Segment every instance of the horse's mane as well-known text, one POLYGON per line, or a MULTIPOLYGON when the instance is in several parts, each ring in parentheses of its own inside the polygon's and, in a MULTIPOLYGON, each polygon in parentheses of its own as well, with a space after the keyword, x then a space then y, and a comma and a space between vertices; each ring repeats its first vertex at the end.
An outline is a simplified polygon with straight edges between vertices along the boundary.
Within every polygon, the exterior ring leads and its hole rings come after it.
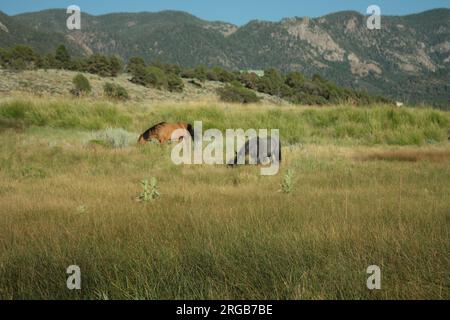
POLYGON ((150 135, 154 133, 159 127, 166 124, 166 122, 161 122, 146 130, 142 135, 142 137, 147 140, 149 139, 150 135))
POLYGON ((194 141, 194 130, 191 124, 189 122, 187 125, 187 128, 186 128, 189 133, 191 137, 192 141, 194 141))

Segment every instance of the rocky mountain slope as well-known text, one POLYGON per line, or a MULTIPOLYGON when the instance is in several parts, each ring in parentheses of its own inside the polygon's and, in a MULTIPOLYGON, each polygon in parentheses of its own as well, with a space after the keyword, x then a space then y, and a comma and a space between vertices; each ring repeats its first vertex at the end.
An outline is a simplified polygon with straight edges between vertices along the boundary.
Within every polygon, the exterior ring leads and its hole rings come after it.
POLYGON ((383 94, 405 102, 425 102, 446 106, 450 105, 450 9, 438 9, 407 16, 382 16, 382 30, 369 30, 366 25, 366 17, 356 12, 340 12, 317 18, 288 18, 278 22, 252 21, 240 27, 228 23, 205 21, 183 12, 167 11, 156 13, 119 13, 96 16, 82 13, 81 31, 69 31, 66 27, 67 13, 57 9, 11 16, 0 13, 0 46, 9 46, 19 43, 27 43, 42 51, 53 51, 57 43, 64 42, 74 53, 87 55, 96 52, 119 55, 126 59, 136 55, 142 56, 147 60, 158 60, 192 66, 200 64, 219 65, 232 69, 261 69, 275 67, 285 71, 298 70, 310 75, 317 73, 348 87, 366 90, 375 94, 383 94))

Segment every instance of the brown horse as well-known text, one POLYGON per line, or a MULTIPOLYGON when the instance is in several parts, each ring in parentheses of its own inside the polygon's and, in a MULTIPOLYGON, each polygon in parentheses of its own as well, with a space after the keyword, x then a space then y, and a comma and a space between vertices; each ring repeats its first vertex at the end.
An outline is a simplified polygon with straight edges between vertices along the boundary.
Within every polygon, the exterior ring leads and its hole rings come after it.
POLYGON ((144 133, 139 136, 138 143, 140 144, 144 144, 148 141, 151 141, 152 139, 156 139, 162 144, 169 140, 173 140, 178 141, 183 139, 189 134, 193 140, 194 138, 194 134, 192 125, 187 123, 182 122, 176 123, 171 123, 161 122, 148 129, 144 133), (179 129, 183 129, 179 133, 172 137, 173 132, 179 129))

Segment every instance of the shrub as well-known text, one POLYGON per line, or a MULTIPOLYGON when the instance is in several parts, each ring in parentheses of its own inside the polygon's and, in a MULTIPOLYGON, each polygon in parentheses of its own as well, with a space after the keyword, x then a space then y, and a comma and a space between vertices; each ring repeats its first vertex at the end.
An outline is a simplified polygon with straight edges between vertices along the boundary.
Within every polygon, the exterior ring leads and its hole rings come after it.
POLYGON ((96 132, 92 134, 90 140, 89 138, 89 143, 99 144, 107 147, 114 148, 125 148, 135 144, 138 138, 137 134, 129 132, 121 128, 108 128, 103 130, 96 132))
POLYGON ((184 86, 183 81, 177 73, 178 71, 178 67, 173 65, 169 65, 153 64, 147 67, 146 67, 140 63, 135 63, 131 69, 132 75, 133 76, 130 81, 134 83, 146 86, 150 86, 159 89, 164 89, 179 92, 183 90, 184 86), (158 66, 162 66, 163 70, 158 66))
POLYGON ((127 72, 134 74, 138 68, 145 68, 146 66, 144 59, 141 57, 131 57, 127 66, 127 72))
POLYGON ((207 75, 208 71, 206 66, 202 65, 198 65, 200 66, 195 67, 194 72, 194 78, 198 79, 199 81, 203 82, 207 80, 207 75))
POLYGON ((256 90, 258 89, 259 79, 260 79, 258 75, 254 73, 245 72, 240 75, 240 80, 243 85, 247 88, 249 89, 256 90))
POLYGON ((254 103, 259 102, 260 98, 256 94, 255 92, 242 86, 240 83, 233 82, 232 84, 228 84, 224 87, 218 89, 218 93, 222 101, 229 102, 244 103, 242 104, 250 103, 254 103))
POLYGON ((112 56, 109 60, 110 74, 112 77, 115 77, 123 71, 124 66, 122 60, 116 56, 112 56))
POLYGON ((168 87, 168 83, 166 75, 163 70, 157 67, 153 66, 150 66, 146 68, 146 72, 145 79, 146 85, 149 85, 158 89, 166 88, 168 87))
POLYGON ((129 69, 132 75, 132 77, 130 81, 136 84, 142 85, 145 86, 147 85, 147 73, 145 64, 138 64, 136 63, 131 66, 129 65, 128 69, 129 69))
POLYGON ((179 92, 183 91, 184 85, 183 81, 182 80, 179 75, 174 74, 170 74, 167 76, 168 90, 174 92, 179 92))
POLYGON ((90 93, 91 91, 91 87, 89 81, 85 76, 81 74, 77 74, 73 79, 72 81, 75 87, 72 91, 73 94, 77 96, 90 93))
POLYGON ((285 81, 282 74, 277 70, 273 68, 270 69, 265 71, 264 76, 260 78, 260 80, 258 84, 258 91, 266 93, 271 95, 275 95, 280 97, 284 84, 285 81))
POLYGON ((18 45, 10 49, 0 49, 0 63, 3 67, 15 70, 35 69, 42 63, 42 59, 40 57, 31 47, 24 45, 18 45))
POLYGON ((301 88, 306 81, 306 79, 302 73, 298 72, 292 72, 288 74, 286 78, 286 84, 292 88, 301 88))
POLYGON ((86 64, 86 71, 93 74, 97 74, 103 77, 111 75, 110 65, 110 61, 109 60, 106 56, 99 54, 93 54, 87 59, 86 64))
POLYGON ((187 69, 182 70, 180 74, 182 78, 186 78, 193 79, 195 78, 195 70, 191 68, 187 69))
POLYGON ((109 83, 105 83, 103 87, 104 91, 104 93, 107 97, 120 100, 127 100, 129 97, 127 90, 123 87, 117 84, 109 83))
POLYGON ((207 79, 211 81, 218 81, 227 83, 236 80, 236 78, 235 74, 220 67, 215 67, 207 71, 207 79))

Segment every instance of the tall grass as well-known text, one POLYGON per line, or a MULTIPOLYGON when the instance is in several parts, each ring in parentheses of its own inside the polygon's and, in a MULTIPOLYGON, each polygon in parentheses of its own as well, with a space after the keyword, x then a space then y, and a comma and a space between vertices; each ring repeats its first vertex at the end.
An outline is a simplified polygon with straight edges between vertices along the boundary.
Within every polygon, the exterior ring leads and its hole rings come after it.
POLYGON ((18 123, 27 126, 33 125, 38 126, 45 126, 61 128, 78 128, 91 130, 104 128, 109 126, 126 128, 130 126, 131 122, 131 118, 120 111, 116 106, 104 103, 88 103, 67 101, 47 102, 44 101, 34 102, 23 100, 17 100, 13 101, 5 102, 0 105, 0 118, 7 119, 18 123))
POLYGON ((150 126, 161 121, 203 121, 204 129, 213 128, 224 130, 228 128, 278 128, 285 143, 312 142, 317 143, 335 141, 364 145, 386 144, 393 145, 419 145, 436 143, 446 141, 450 132, 450 113, 431 109, 414 109, 379 106, 362 108, 348 107, 313 108, 247 107, 232 105, 211 105, 200 107, 185 107, 181 104, 161 107, 155 106, 149 107, 130 105, 124 106, 117 104, 99 102, 95 103, 82 100, 76 101, 60 99, 54 102, 17 100, 0 104, 0 122, 5 126, 12 126, 11 120, 28 125, 47 126, 65 128, 98 129, 109 127, 128 129, 137 132, 145 130, 150 126))

